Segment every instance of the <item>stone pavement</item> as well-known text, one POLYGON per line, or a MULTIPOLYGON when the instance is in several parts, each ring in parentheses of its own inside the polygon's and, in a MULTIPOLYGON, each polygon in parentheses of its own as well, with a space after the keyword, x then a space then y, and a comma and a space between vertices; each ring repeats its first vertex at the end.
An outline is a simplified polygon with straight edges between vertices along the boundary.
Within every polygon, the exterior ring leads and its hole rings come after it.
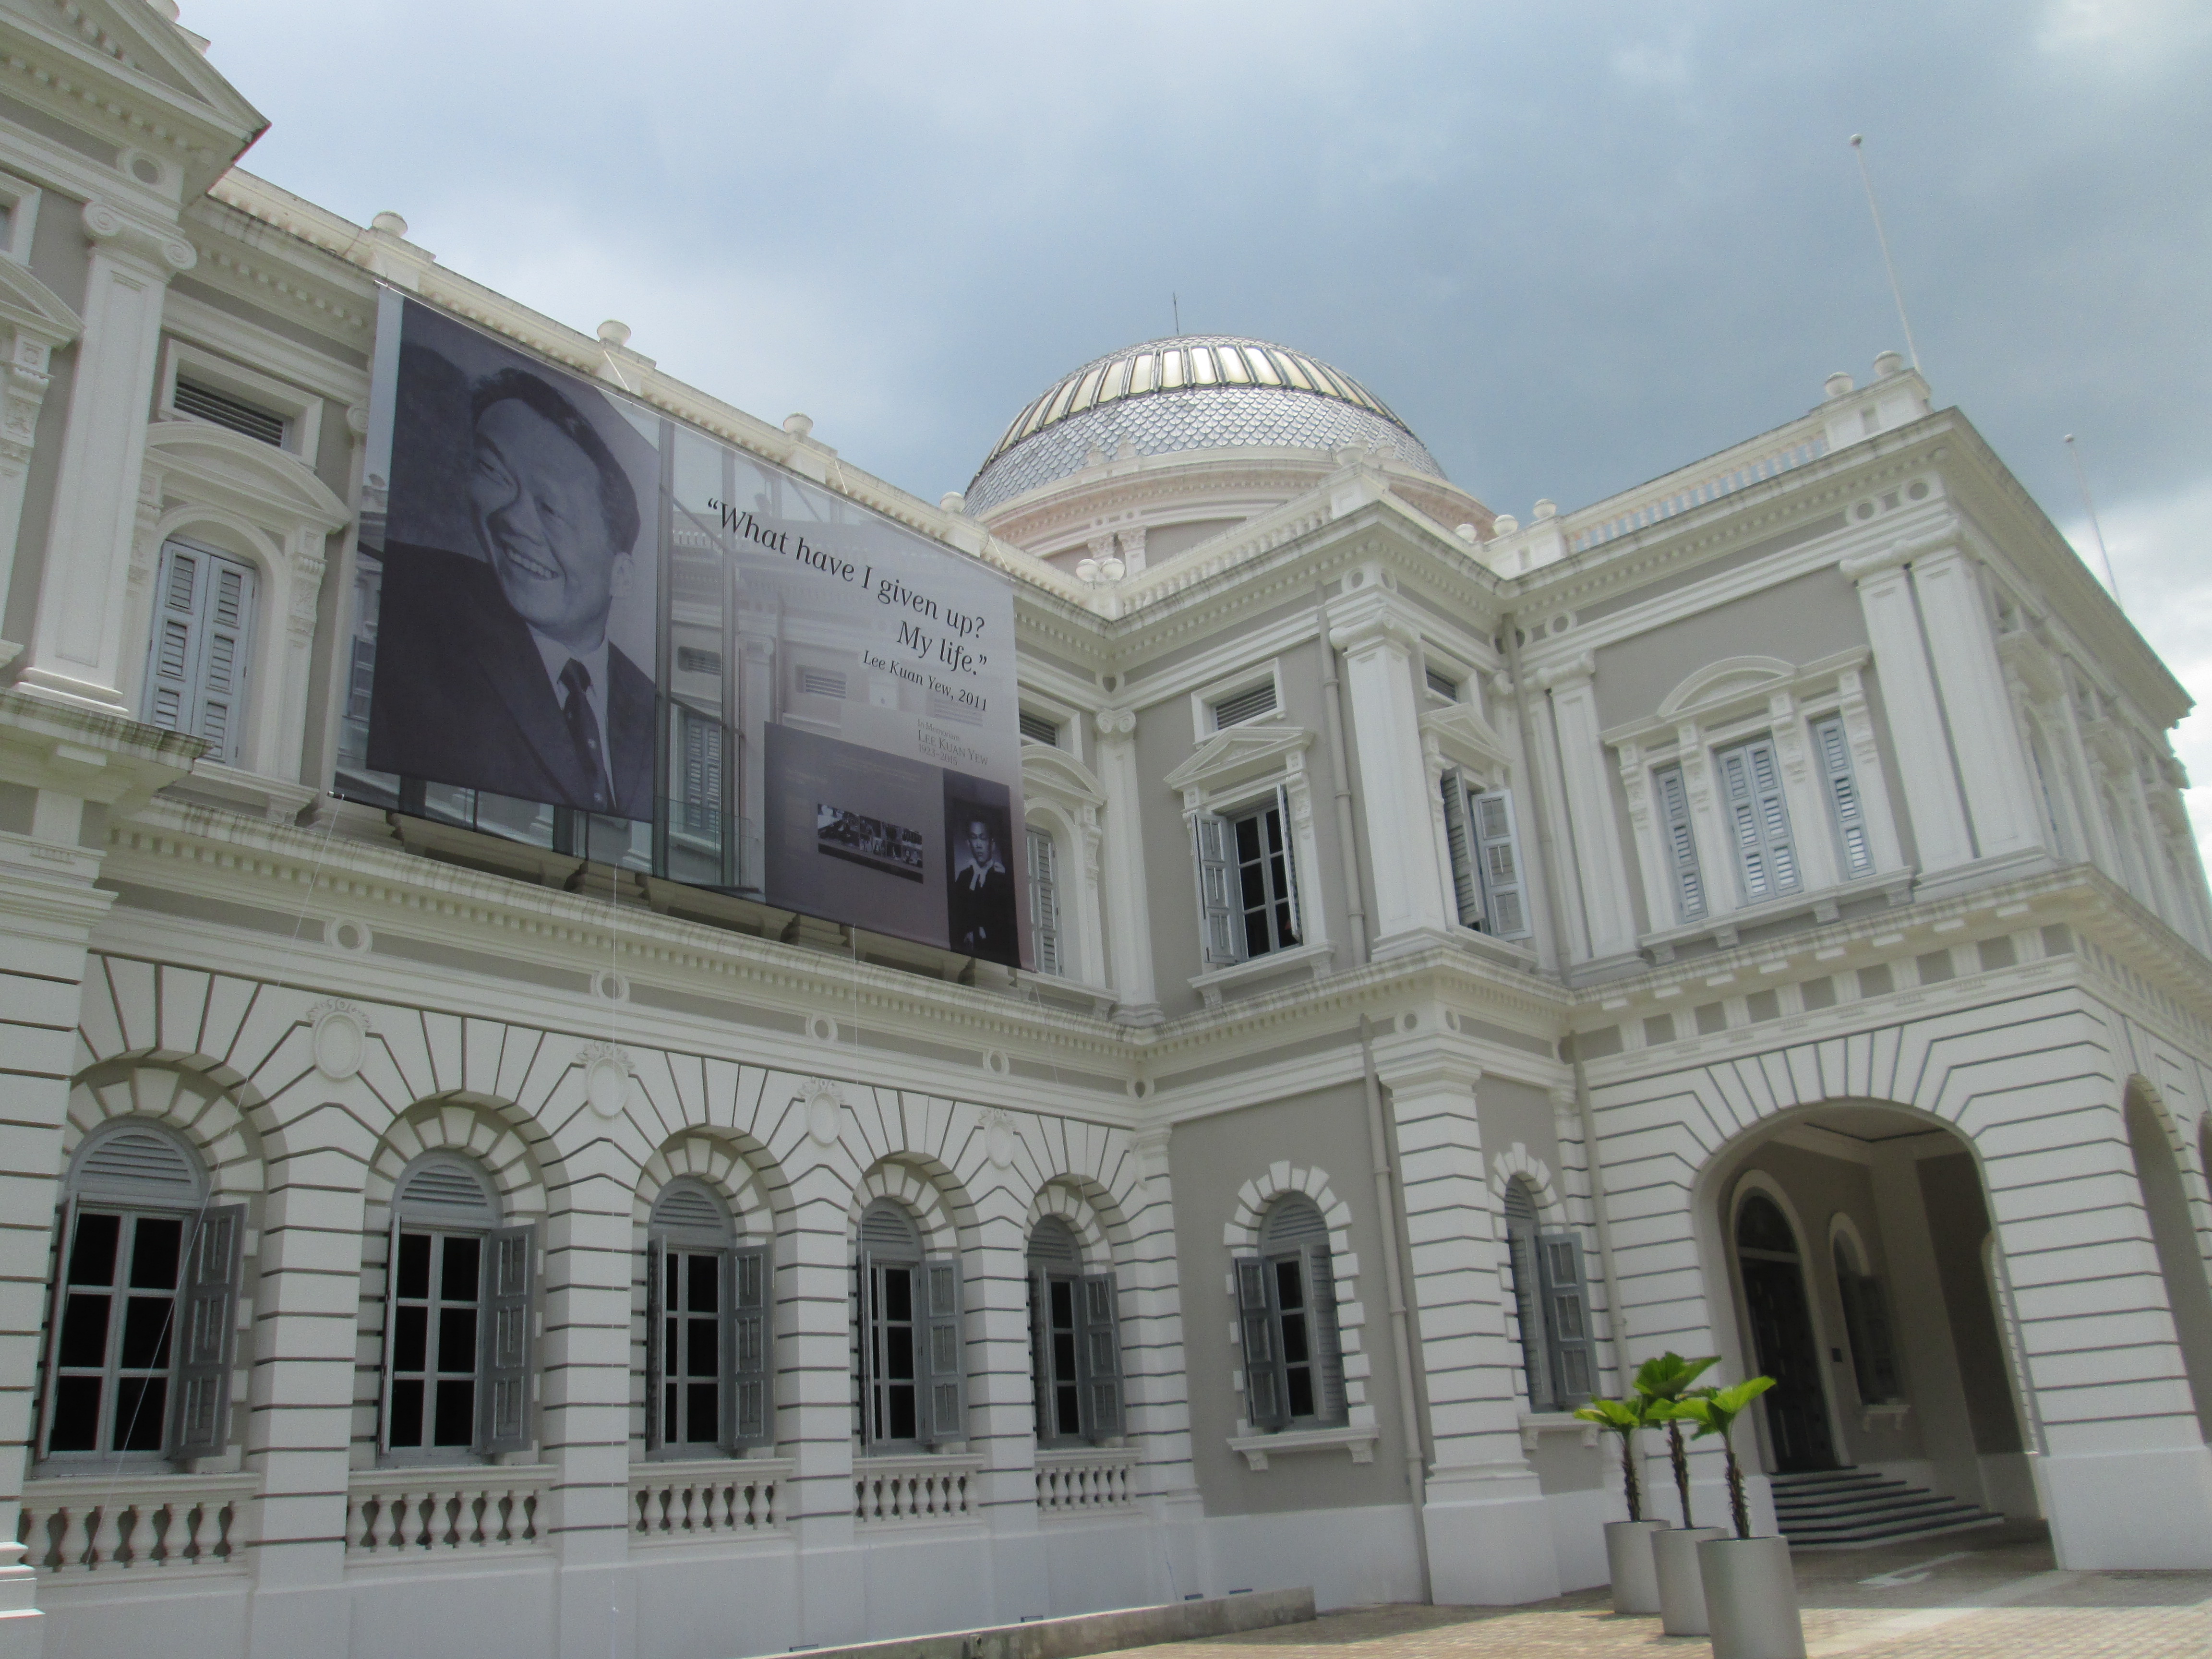
MULTIPOLYGON (((1799 1555, 1795 1561, 1811 1659, 1850 1654, 1877 1659, 2201 1659, 2212 1656, 2212 1572, 2063 1572, 2056 1571, 2049 1545, 2039 1529, 1965 1534, 1897 1547, 1799 1555)), ((1608 1592, 1600 1589, 1519 1608, 1458 1608, 1396 1604, 1328 1613, 1313 1623, 1142 1650, 1140 1659, 1566 1659, 1566 1655, 1698 1658, 1711 1652, 1705 1639, 1662 1636, 1656 1618, 1619 1618, 1610 1612, 1608 1592)))

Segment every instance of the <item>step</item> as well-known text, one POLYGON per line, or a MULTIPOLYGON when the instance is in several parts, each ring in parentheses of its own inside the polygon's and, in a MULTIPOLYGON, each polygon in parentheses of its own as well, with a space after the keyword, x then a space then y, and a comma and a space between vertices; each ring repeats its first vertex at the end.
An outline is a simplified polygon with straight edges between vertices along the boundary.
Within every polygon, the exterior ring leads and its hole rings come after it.
POLYGON ((1783 1527, 1785 1535, 1814 1537, 1863 1532, 1885 1528, 1908 1527, 1927 1524, 1945 1524, 1980 1516, 1985 1512, 1971 1504, 1944 1502, 1899 1510, 1844 1517, 1808 1524, 1795 1524, 1783 1527))
POLYGON ((1976 1518, 1844 1538, 1802 1539, 1790 1535, 1790 1543, 1793 1553, 1867 1547, 1877 1544, 1893 1544, 1950 1535, 2004 1524, 2004 1516, 1984 1515, 1976 1518))

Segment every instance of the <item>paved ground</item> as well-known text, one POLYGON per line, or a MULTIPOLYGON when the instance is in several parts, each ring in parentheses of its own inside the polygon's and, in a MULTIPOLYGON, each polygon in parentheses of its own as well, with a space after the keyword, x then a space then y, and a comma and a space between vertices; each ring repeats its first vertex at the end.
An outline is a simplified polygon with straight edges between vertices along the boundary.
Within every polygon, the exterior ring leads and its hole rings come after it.
MULTIPOLYGON (((1885 1548, 1799 1555, 1796 1563, 1808 1643, 1813 1659, 1850 1654, 1873 1659, 2204 1659, 2212 1655, 2212 1572, 2058 1572, 2041 1533, 1990 1531, 1885 1548)), ((1333 1613, 1311 1624, 1141 1650, 1142 1659, 1565 1659, 1566 1656, 1698 1656, 1711 1652, 1705 1639, 1662 1636, 1657 1619, 1615 1617, 1601 1589, 1525 1607, 1502 1609, 1388 1606, 1333 1613)))

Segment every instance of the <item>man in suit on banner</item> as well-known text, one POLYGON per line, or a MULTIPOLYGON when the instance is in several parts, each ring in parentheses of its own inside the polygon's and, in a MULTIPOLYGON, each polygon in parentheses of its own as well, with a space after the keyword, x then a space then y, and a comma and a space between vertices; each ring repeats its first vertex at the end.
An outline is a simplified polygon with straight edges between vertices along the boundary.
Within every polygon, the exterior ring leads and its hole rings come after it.
POLYGON ((641 516, 635 486, 601 434, 547 378, 511 368, 484 379, 474 390, 470 508, 483 557, 404 544, 385 547, 368 762, 374 769, 636 820, 653 813, 655 682, 608 639, 612 602, 631 584, 641 516))

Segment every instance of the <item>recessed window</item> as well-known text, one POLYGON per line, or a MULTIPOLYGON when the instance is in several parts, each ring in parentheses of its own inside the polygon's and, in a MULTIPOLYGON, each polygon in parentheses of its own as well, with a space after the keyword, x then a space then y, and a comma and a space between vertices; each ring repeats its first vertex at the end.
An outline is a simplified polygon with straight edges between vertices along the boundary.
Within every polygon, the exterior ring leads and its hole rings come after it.
POLYGON ((1057 863, 1055 842, 1048 832, 1033 825, 1026 830, 1030 926, 1034 972, 1058 975, 1063 972, 1060 913, 1057 893, 1057 863))
POLYGON ((1799 890, 1799 869, 1772 739, 1761 738, 1719 752, 1715 757, 1735 848, 1744 903, 1753 904, 1799 890))
POLYGON ((1060 744, 1060 725, 1048 718, 1023 708, 1018 716, 1020 735, 1024 738, 1055 747, 1060 744))
POLYGON ((1832 827, 1837 836, 1844 878, 1848 880, 1872 873, 1874 863, 1862 800, 1856 787, 1853 762, 1842 718, 1838 714, 1814 722, 1812 735, 1826 782, 1832 827))
POLYGON ((239 561, 187 544, 171 542, 162 550, 141 715, 150 725, 204 738, 210 745, 209 758, 223 764, 237 764, 242 750, 257 584, 255 570, 239 561))
POLYGON ((877 1200, 862 1216, 856 1274, 860 1438, 870 1449, 890 1449, 966 1440, 964 1360, 960 1265, 957 1257, 925 1255, 912 1216, 891 1200, 877 1200))
POLYGON ((1455 905, 1462 925, 1504 939, 1523 939, 1531 933, 1510 790, 1470 790, 1460 773, 1447 771, 1442 781, 1447 843, 1455 905))
POLYGON ((1657 801, 1676 920, 1686 924, 1703 917, 1706 910, 1706 897, 1682 768, 1677 764, 1655 771, 1651 782, 1657 801))
POLYGON ((243 399, 179 374, 176 381, 172 401, 177 412, 219 425, 276 447, 284 447, 289 422, 285 416, 258 407, 243 399))
POLYGON ((1194 820, 1194 841, 1206 958, 1212 966, 1241 962, 1294 947, 1303 942, 1295 855, 1287 834, 1291 819, 1286 793, 1279 787, 1267 803, 1226 813, 1200 813, 1194 820))
POLYGON ((680 1177, 663 1189, 652 1211, 647 1243, 647 1440, 649 1450, 694 1455, 773 1442, 769 1389, 771 1340, 768 1304, 769 1261, 766 1247, 739 1245, 727 1206, 714 1192, 694 1178, 680 1177))
POLYGON ((1534 1192, 1526 1181, 1516 1176, 1507 1186, 1504 1203, 1511 1286, 1519 1327, 1523 1371, 1532 1412, 1570 1411, 1589 1399, 1594 1384, 1592 1340, 1580 1240, 1572 1232, 1541 1231, 1534 1192))
POLYGON ((1243 724, 1274 712, 1278 707, 1275 686, 1271 679, 1217 700, 1211 705, 1214 729, 1220 730, 1243 724))
POLYGON ((1074 1231, 1059 1217, 1045 1216, 1033 1227, 1027 1250, 1036 1431, 1040 1444, 1066 1444, 1108 1439, 1121 1432, 1122 1396, 1115 1280, 1112 1273, 1086 1273, 1074 1231))
POLYGON ((1302 1193, 1277 1198, 1262 1220, 1258 1254, 1237 1258, 1233 1262, 1248 1419, 1256 1430, 1339 1425, 1347 1420, 1328 1226, 1316 1205, 1302 1193))
POLYGON ((1425 676, 1427 690, 1433 695, 1449 702, 1458 702, 1460 691, 1460 683, 1449 674, 1431 666, 1426 669, 1425 676))

